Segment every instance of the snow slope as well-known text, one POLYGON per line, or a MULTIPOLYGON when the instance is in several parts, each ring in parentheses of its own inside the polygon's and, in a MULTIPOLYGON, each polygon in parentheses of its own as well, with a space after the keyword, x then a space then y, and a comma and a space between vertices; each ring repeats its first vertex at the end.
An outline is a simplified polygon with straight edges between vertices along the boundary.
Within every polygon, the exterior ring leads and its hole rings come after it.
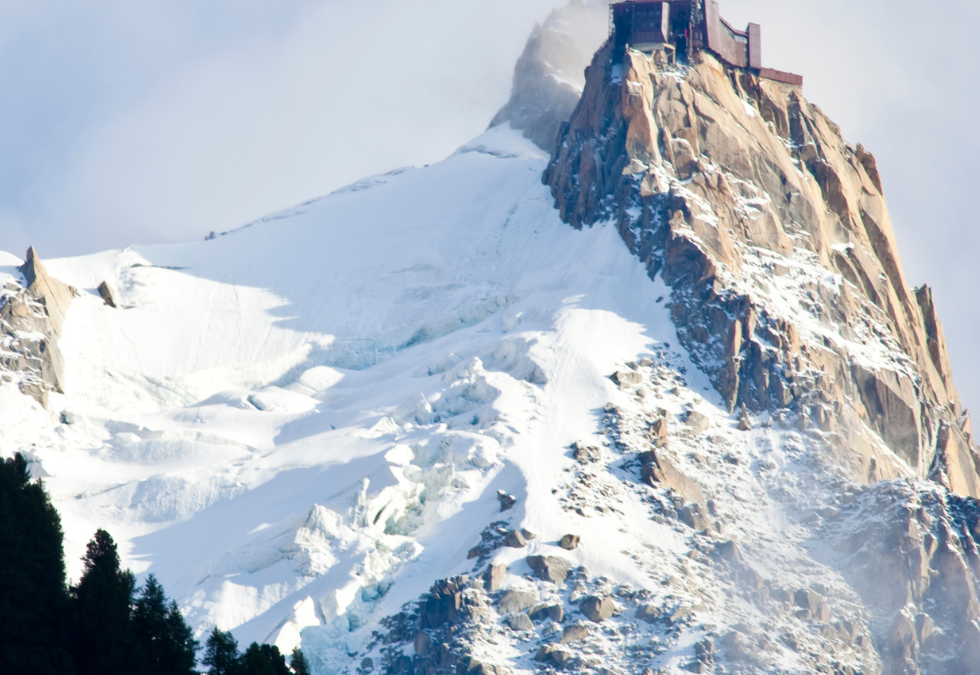
MULTIPOLYGON (((379 176, 213 240, 177 246, 138 247, 79 258, 45 261, 52 274, 86 292, 71 308, 62 345, 67 365, 67 394, 53 397, 50 413, 8 389, 0 400, 0 441, 4 452, 29 451, 65 519, 69 559, 76 560, 96 527, 105 527, 121 542, 127 565, 156 574, 201 632, 216 624, 246 640, 274 640, 287 650, 303 638, 317 646, 321 667, 341 666, 368 634, 357 629, 424 593, 433 580, 470 569, 466 554, 499 511, 498 489, 519 497, 512 521, 542 535, 531 548, 545 548, 569 529, 568 516, 551 493, 567 476, 569 443, 598 439, 603 406, 619 392, 608 376, 628 361, 667 353, 676 339, 662 300, 667 290, 650 280, 611 227, 577 232, 560 221, 540 177, 548 158, 516 132, 497 127, 438 165, 379 176), (105 307, 93 289, 105 278, 118 290, 120 309, 105 307)), ((597 520, 574 524, 584 543, 575 555, 588 567, 640 585, 642 574, 618 553, 631 538, 597 520)), ((690 386, 715 401, 692 367, 690 386)))

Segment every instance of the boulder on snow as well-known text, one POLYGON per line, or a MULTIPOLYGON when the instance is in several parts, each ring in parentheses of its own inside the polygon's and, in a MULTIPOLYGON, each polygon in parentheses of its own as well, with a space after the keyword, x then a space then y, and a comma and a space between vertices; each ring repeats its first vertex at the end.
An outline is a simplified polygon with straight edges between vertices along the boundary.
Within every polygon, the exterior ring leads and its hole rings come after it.
POLYGON ((738 631, 731 631, 723 637, 723 641, 727 655, 732 661, 746 661, 750 659, 753 651, 751 643, 747 637, 738 631))
POLYGON ((794 603, 807 618, 815 619, 824 622, 830 620, 830 612, 829 607, 820 595, 809 589, 798 589, 794 595, 794 603))
POLYGON ((503 512, 508 510, 516 504, 517 499, 515 496, 508 494, 502 490, 498 490, 497 494, 497 498, 501 506, 500 511, 503 512))
POLYGON ((504 614, 510 614, 518 612, 522 612, 534 606, 537 601, 537 595, 529 591, 514 590, 512 589, 505 592, 500 598, 498 602, 499 611, 504 614))
POLYGON ((660 608, 653 604, 646 604, 639 607, 636 612, 636 618, 647 623, 655 623, 661 616, 660 608))
POLYGON ((697 411, 693 410, 686 415, 685 423, 687 426, 698 431, 704 431, 708 429, 710 425, 710 419, 705 415, 697 411))
POLYGON ((506 672, 502 667, 486 663, 473 659, 469 659, 460 664, 464 666, 464 672, 468 675, 505 675, 506 672))
POLYGON ((495 592, 501 589, 506 575, 507 568, 504 564, 492 563, 485 571, 482 577, 484 585, 484 590, 489 593, 495 592))
POLYGON ((601 622, 612 617, 615 611, 616 607, 611 598, 607 596, 589 596, 583 602, 581 608, 582 612, 591 620, 596 623, 601 622))
POLYGON ((561 644, 566 644, 582 640, 588 638, 590 634, 590 629, 586 624, 578 623, 564 628, 560 641, 561 644))
POLYGON ((540 621, 545 619, 549 619, 557 623, 561 623, 564 619, 564 610, 561 604, 553 604, 549 605, 541 605, 535 608, 530 614, 532 620, 536 621, 540 621))
POLYGON ((704 495, 699 486, 692 480, 679 471, 666 456, 664 452, 649 451, 640 454, 642 480, 649 485, 656 487, 658 485, 675 490, 685 501, 701 504, 705 503, 704 495))
POLYGON ((576 442, 571 446, 573 451, 573 456, 576 461, 582 464, 587 464, 601 461, 601 451, 598 447, 592 446, 586 446, 576 442))
POLYGON ((510 530, 505 534, 503 542, 505 546, 512 548, 522 548, 526 546, 527 542, 522 533, 515 530, 510 530))
POLYGON ((571 662, 574 657, 571 653, 551 644, 546 644, 540 648, 535 656, 535 661, 546 663, 551 663, 561 668, 571 662))
POLYGON ((572 563, 566 559, 555 556, 549 556, 536 555, 527 557, 527 563, 539 578, 559 585, 564 582, 567 577, 569 571, 572 567, 572 563))
POLYGON ((693 529, 698 530, 705 530, 710 528, 710 523, 703 507, 697 503, 692 503, 684 506, 678 510, 678 519, 693 529))
POLYGON ((621 388, 625 388, 630 386, 634 386, 642 383, 643 379, 641 374, 632 370, 628 370, 624 371, 618 371, 611 376, 612 381, 621 388))
POLYGON ((574 550, 579 546, 580 538, 578 535, 570 534, 565 534, 558 543, 560 547, 566 550, 574 550))
POLYGON ((103 300, 104 304, 112 308, 116 308, 117 304, 114 291, 107 281, 103 281, 98 287, 97 290, 100 296, 103 300))
POLYGON ((730 540, 719 542, 714 545, 713 556, 719 559, 732 563, 740 561, 741 557, 735 542, 730 540))
POLYGON ((506 617, 505 621, 512 630, 519 631, 527 631, 534 630, 534 625, 530 617, 525 613, 515 613, 506 617))

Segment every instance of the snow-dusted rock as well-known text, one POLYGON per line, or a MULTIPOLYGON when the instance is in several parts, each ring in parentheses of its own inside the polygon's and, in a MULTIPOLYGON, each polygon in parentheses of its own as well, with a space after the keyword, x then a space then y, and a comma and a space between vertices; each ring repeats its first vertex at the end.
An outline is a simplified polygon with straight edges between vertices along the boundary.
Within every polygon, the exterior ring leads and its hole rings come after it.
POLYGON ((549 620, 560 624, 564 619, 565 614, 562 605, 558 604, 551 604, 549 605, 542 605, 535 608, 530 614, 532 620, 537 621, 549 620))
POLYGON ((585 624, 577 623, 564 628, 560 641, 561 644, 566 644, 580 641, 589 637, 590 633, 589 627, 585 624))
POLYGON ((534 624, 527 613, 516 613, 509 615, 506 619, 506 623, 512 630, 519 631, 530 631, 534 630, 534 624))
POLYGON ((563 583, 567 577, 568 573, 572 566, 571 562, 564 558, 556 556, 549 556, 536 555, 527 557, 527 563, 540 579, 557 584, 563 583))
POLYGON ((791 409, 820 429, 837 434, 836 449, 854 459, 853 478, 874 480, 902 475, 904 466, 938 479, 962 494, 980 496, 976 452, 955 389, 942 334, 928 288, 913 293, 905 282, 873 156, 844 142, 838 128, 794 88, 728 70, 708 53, 698 54, 688 70, 678 71, 636 51, 616 55, 608 44, 590 68, 583 96, 546 175, 562 217, 576 228, 613 219, 629 247, 672 287, 671 311, 681 339, 732 410, 745 405, 752 411, 791 409), (941 440, 931 430, 939 427, 949 430, 941 440))
POLYGON ((590 596, 583 601, 581 607, 582 612, 592 621, 598 623, 606 620, 612 617, 616 609, 616 605, 610 597, 606 597, 590 596))
POLYGON ((73 301, 74 289, 50 275, 32 246, 27 252, 25 262, 17 268, 19 278, 5 275, 8 279, 0 291, 0 381, 15 381, 21 390, 46 407, 49 392, 64 392, 64 361, 59 344, 68 310, 73 301))
POLYGON ((484 585, 484 589, 489 593, 493 593, 501 589, 508 570, 505 565, 494 563, 487 568, 482 577, 484 585))
POLYGON ((559 540, 558 545, 565 550, 573 550, 577 548, 581 539, 578 535, 566 534, 559 540))
POLYGON ((519 612, 529 609, 537 603, 538 599, 537 595, 531 591, 513 590, 505 591, 498 601, 498 607, 501 613, 508 614, 519 612))

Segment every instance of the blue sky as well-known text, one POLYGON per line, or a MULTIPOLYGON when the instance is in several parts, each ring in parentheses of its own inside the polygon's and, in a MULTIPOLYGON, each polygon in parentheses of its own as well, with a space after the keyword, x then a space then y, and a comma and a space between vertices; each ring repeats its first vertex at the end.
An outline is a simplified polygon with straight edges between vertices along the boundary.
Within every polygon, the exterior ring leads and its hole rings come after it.
MULTIPOLYGON (((181 241, 228 229, 374 173, 437 161, 481 131, 508 95, 513 65, 532 26, 559 0, 161 0, 0 0, 0 249, 21 253, 31 243, 47 258, 139 243, 181 241)), ((974 217, 980 126, 976 121, 978 44, 970 32, 980 19, 980 3, 952 0, 940 12, 912 0, 721 0, 722 14, 734 24, 762 23, 765 65, 804 74, 806 95, 839 123, 850 143, 862 143, 877 157, 909 282, 933 284, 964 402, 980 404, 980 361, 972 345, 980 327, 980 310, 973 298, 980 286, 980 235, 974 217)))

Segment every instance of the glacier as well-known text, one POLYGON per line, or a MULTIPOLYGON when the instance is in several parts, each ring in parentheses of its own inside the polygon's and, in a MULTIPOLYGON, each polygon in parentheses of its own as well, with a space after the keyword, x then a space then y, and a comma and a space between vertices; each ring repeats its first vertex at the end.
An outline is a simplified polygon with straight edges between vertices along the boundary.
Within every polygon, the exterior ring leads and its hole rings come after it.
MULTIPOLYGON (((66 395, 53 394, 48 411, 7 385, 0 403, 0 446, 27 452, 64 517, 70 573, 77 578, 83 546, 97 527, 109 528, 133 570, 157 575, 201 635, 214 624, 246 641, 271 641, 288 651, 309 634, 322 673, 340 668, 367 640, 370 624, 426 591, 432 580, 470 570, 466 554, 499 510, 498 489, 519 497, 510 519, 542 536, 533 549, 574 529, 583 537, 578 557, 588 568, 640 583, 636 569, 615 557, 634 535, 609 530, 603 521, 568 524, 568 514, 549 497, 571 464, 567 448, 574 442, 602 442, 598 420, 608 399, 622 394, 608 376, 624 363, 669 355, 688 375, 689 394, 719 412, 722 402, 680 352, 664 298, 668 293, 624 247, 614 226, 577 231, 562 223, 540 178, 549 157, 506 125, 492 129, 439 164, 376 177, 279 216, 209 241, 167 246, 144 246, 46 262, 52 274, 79 289, 61 345, 66 361, 66 395), (105 279, 117 289, 118 310, 106 306, 94 289, 105 279)), ((16 278, 18 261, 8 254, 0 273, 16 278)))
MULTIPOLYGON (((318 675, 502 675, 572 671, 599 675, 703 673, 956 674, 980 658, 980 465, 969 416, 959 402, 930 290, 905 285, 873 155, 846 144, 837 127, 800 93, 725 67, 706 52, 682 67, 636 51, 592 53, 606 6, 574 2, 535 30, 515 74, 514 95, 491 129, 437 164, 378 175, 204 241, 43 261, 74 296, 57 344, 65 369, 40 392, 3 367, 50 338, 0 324, 0 387, 0 453, 24 453, 63 516, 70 575, 77 579, 85 544, 99 526, 118 539, 126 566, 160 580, 200 637, 216 626, 243 640, 302 648, 318 675), (543 85, 586 66, 585 88, 543 85), (113 308, 97 290, 104 281, 115 290, 113 308), (538 144, 560 128, 553 154, 538 144)), ((28 298, 18 256, 0 252, 0 309, 12 316, 14 300, 42 316, 45 298, 28 298)))

